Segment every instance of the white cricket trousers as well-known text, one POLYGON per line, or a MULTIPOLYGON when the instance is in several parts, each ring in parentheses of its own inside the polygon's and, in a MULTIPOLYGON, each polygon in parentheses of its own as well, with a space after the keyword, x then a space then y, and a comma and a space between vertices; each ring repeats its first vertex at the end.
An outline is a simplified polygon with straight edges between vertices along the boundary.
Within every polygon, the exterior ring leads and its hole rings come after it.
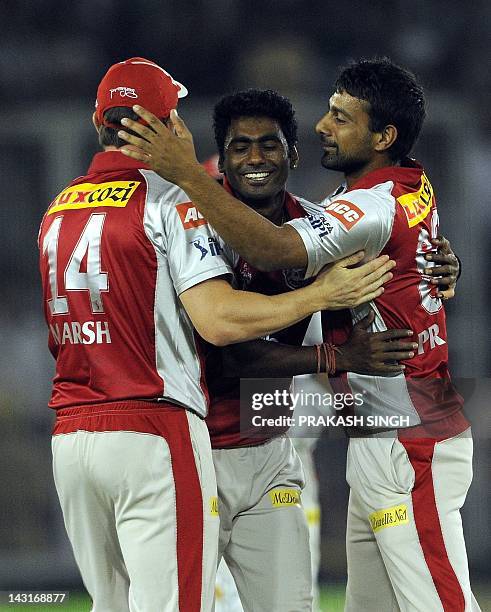
MULTIPOLYGON (((319 591, 317 581, 320 562, 320 506, 318 494, 318 483, 316 470, 313 457, 313 449, 318 439, 298 438, 292 438, 291 441, 303 467, 305 482, 301 495, 301 502, 308 525, 312 568, 313 594, 313 602, 312 611, 320 612, 319 602, 319 591)), ((233 577, 224 559, 222 559, 217 570, 215 612, 244 612, 233 577)), ((290 536, 297 531, 292 529, 290 536)), ((294 569, 296 575, 299 568, 294 569)), ((219 454, 213 451, 214 456, 219 454)), ((299 530, 300 535, 304 530, 299 530)), ((288 581, 292 578, 287 576, 288 581)))
POLYGON ((319 496, 319 483, 313 453, 318 440, 317 438, 300 438, 292 438, 293 445, 301 461, 303 467, 305 478, 305 486, 302 492, 302 504, 308 524, 312 569, 313 593, 313 612, 319 612, 320 611, 318 578, 321 558, 321 535, 320 531, 321 523, 321 510, 319 496))
POLYGON ((388 437, 376 436, 349 439, 347 478, 351 488, 348 512, 347 539, 348 578, 345 612, 478 612, 479 607, 471 591, 467 558, 460 512, 472 479, 472 457, 473 443, 469 429, 456 436, 442 440, 428 438, 399 440, 394 432, 389 432, 388 437))
POLYGON ((304 486, 304 476, 301 463, 288 436, 282 435, 258 446, 212 450, 217 478, 220 520, 219 556, 223 556, 233 576, 245 612, 312 612, 312 583, 308 528, 301 502, 301 491, 304 486))
POLYGON ((58 410, 52 441, 54 477, 66 528, 85 585, 93 601, 92 612, 207 612, 212 610, 217 556, 219 522, 216 504, 216 484, 208 432, 205 422, 193 413, 175 406, 144 402, 124 402, 58 410))

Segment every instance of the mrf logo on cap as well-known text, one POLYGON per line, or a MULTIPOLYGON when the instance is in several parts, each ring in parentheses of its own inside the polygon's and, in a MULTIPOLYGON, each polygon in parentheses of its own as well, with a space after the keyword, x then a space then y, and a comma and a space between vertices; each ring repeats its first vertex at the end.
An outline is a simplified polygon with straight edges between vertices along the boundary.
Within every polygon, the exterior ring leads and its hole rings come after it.
POLYGON ((121 97, 139 98, 134 88, 122 87, 121 86, 110 90, 110 95, 111 99, 115 96, 119 95, 121 97))
POLYGON ((160 118, 168 117, 171 110, 176 108, 178 99, 186 96, 188 92, 186 88, 162 68, 152 61, 139 57, 134 57, 111 66, 100 83, 97 91, 96 108, 96 119, 100 125, 109 125, 104 119, 104 112, 111 108, 124 106, 130 108, 137 103, 160 118))

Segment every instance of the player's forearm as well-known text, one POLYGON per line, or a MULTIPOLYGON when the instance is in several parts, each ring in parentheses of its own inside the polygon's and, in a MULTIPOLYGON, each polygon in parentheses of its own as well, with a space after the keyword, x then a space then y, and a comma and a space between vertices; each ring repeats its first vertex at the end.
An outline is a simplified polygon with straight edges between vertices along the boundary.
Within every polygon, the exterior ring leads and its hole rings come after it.
POLYGON ((293 346, 265 340, 258 340, 249 342, 231 345, 222 349, 223 377, 261 378, 290 377, 299 374, 309 374, 317 372, 317 357, 314 347, 305 347, 293 346))
POLYGON ((265 271, 292 268, 301 268, 307 266, 307 254, 301 238, 296 231, 288 226, 278 227, 246 205, 228 193, 210 177, 200 165, 191 167, 179 185, 187 194, 203 215, 227 243, 237 251, 245 260, 258 269, 265 271))
POLYGON ((315 286, 310 286, 292 292, 271 296, 232 290, 226 299, 221 299, 215 303, 214 321, 208 325, 215 327, 212 339, 204 338, 212 343, 222 346, 262 337, 290 326, 310 315, 324 308, 325 300, 315 286))

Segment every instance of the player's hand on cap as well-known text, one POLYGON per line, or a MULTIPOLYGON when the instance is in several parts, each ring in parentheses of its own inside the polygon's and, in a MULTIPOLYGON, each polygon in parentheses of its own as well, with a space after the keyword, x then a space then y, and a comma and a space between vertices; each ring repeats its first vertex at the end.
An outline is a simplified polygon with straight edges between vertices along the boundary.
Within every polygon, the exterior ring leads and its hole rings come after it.
POLYGON ((439 236, 431 240, 432 244, 438 248, 437 253, 427 253, 425 256, 426 261, 434 262, 434 266, 425 268, 425 274, 432 277, 431 283, 438 286, 437 296, 445 300, 455 297, 455 290, 457 281, 460 275, 460 264, 459 260, 455 255, 448 240, 443 236, 439 236))
POLYGON ((413 331, 406 329, 395 329, 371 333, 367 331, 374 319, 374 314, 372 310, 367 316, 355 325, 348 340, 343 344, 337 346, 336 371, 349 371, 369 375, 394 375, 404 371, 405 366, 398 362, 413 358, 418 345, 408 339, 413 335, 413 331))
POLYGON ((317 285, 320 290, 324 292, 324 310, 335 310, 354 307, 379 297, 384 291, 382 285, 394 277, 390 271, 396 264, 386 255, 381 256, 359 267, 351 268, 362 260, 365 252, 361 251, 325 267, 318 276, 313 286, 317 285))
POLYGON ((136 134, 131 134, 123 130, 118 131, 118 136, 132 147, 121 147, 121 152, 130 157, 144 163, 161 176, 171 182, 178 184, 187 177, 189 169, 194 166, 199 166, 195 152, 192 134, 174 109, 170 112, 170 118, 172 129, 166 125, 153 114, 140 106, 136 105, 132 109, 149 125, 145 125, 127 118, 121 120, 122 125, 136 134))

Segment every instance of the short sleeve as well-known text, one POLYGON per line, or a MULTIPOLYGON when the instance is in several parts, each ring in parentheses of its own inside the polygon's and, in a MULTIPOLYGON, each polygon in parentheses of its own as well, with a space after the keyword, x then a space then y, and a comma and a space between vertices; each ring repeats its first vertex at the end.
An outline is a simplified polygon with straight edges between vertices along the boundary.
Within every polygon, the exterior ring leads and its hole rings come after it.
POLYGON ((167 212, 164 228, 167 254, 170 272, 176 291, 178 295, 193 286, 208 279, 223 275, 232 275, 232 269, 224 251, 219 237, 205 220, 198 217, 198 211, 191 201, 178 204, 167 212))
POLYGON ((239 255, 230 245, 225 242, 221 236, 218 236, 220 246, 222 250, 222 255, 231 266, 235 269, 240 259, 239 255))
POLYGON ((148 192, 144 216, 144 225, 146 234, 166 262, 175 290, 178 295, 197 284, 209 279, 224 275, 233 275, 232 269, 217 234, 182 190, 178 187, 160 178, 154 172, 141 170, 147 182, 148 192))
POLYGON ((361 250, 365 250, 365 261, 371 260, 381 252, 390 237, 395 211, 395 204, 390 192, 387 197, 387 189, 383 191, 376 189, 355 190, 335 197, 332 201, 322 205, 309 205, 307 217, 295 219, 288 222, 299 234, 305 246, 308 256, 308 263, 304 278, 315 276, 326 265, 361 250))

